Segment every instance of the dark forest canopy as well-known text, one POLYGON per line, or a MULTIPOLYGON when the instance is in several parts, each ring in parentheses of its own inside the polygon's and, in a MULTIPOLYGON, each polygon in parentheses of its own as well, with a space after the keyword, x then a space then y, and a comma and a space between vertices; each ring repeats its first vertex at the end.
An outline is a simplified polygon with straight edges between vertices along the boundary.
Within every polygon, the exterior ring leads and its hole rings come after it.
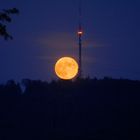
POLYGON ((0 85, 0 140, 7 140, 11 139, 18 140, 54 140, 58 139, 65 140, 91 140, 95 139, 104 140, 125 140, 123 139, 129 140, 140 139, 139 133, 140 131, 140 81, 136 81, 121 79, 117 79, 105 78, 101 80, 88 78, 84 79, 72 81, 53 81, 50 83, 38 80, 34 80, 26 79, 22 80, 22 86, 24 86, 24 91, 21 90, 21 84, 17 83, 12 80, 8 81, 6 84, 0 85))
POLYGON ((5 9, 1 11, 0 12, 0 36, 4 38, 5 40, 12 39, 14 38, 9 34, 9 33, 7 29, 7 23, 13 22, 12 21, 12 20, 11 16, 15 14, 18 14, 19 12, 20 11, 16 8, 13 8, 9 9, 5 9))
POLYGON ((49 83, 46 81, 36 80, 24 79, 20 82, 22 83, 18 83, 13 80, 9 80, 6 84, 2 84, 0 85, 1 93, 5 91, 5 89, 7 93, 8 90, 7 89, 10 88, 9 92, 11 92, 12 88, 16 90, 15 91, 21 94, 23 94, 29 92, 37 93, 37 91, 40 95, 42 92, 47 94, 47 93, 52 91, 52 92, 56 90, 56 92, 60 91, 63 92, 64 90, 68 90, 68 92, 70 92, 69 89, 73 90, 77 90, 77 92, 83 92, 83 88, 84 90, 85 88, 86 92, 91 92, 95 87, 95 89, 98 88, 101 90, 106 89, 112 90, 112 91, 116 89, 116 90, 121 89, 123 87, 127 88, 124 90, 128 91, 127 90, 129 91, 130 88, 136 88, 138 91, 140 87, 140 81, 136 80, 120 79, 113 79, 109 77, 105 77, 104 79, 98 79, 96 78, 92 79, 88 78, 82 79, 77 79, 73 81, 71 80, 63 80, 53 81, 49 83), (22 87, 24 87, 25 90, 23 92, 21 88, 22 87))

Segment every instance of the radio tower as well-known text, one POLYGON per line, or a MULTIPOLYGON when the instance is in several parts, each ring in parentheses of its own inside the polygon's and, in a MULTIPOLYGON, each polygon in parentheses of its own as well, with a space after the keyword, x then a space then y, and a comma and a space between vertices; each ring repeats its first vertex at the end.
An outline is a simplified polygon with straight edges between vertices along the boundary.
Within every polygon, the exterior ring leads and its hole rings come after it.
POLYGON ((82 19, 82 2, 83 1, 79 0, 79 25, 78 29, 79 27, 78 31, 78 35, 79 43, 78 42, 79 46, 79 72, 78 77, 79 79, 82 78, 82 37, 83 33, 82 28, 82 21, 81 23, 82 19))

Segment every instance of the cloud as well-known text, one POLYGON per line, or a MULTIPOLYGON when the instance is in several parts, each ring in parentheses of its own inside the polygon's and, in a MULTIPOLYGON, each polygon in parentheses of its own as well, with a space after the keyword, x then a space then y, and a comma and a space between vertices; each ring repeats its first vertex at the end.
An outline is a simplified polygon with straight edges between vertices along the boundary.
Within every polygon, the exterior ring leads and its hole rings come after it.
POLYGON ((39 37, 38 43, 44 47, 49 47, 49 49, 65 49, 76 47, 78 45, 76 41, 76 36, 73 35, 73 34, 65 32, 52 32, 46 35, 42 35, 44 36, 39 37))
MULTIPOLYGON (((56 31, 58 32, 52 32, 45 34, 40 35, 36 41, 41 50, 37 57, 40 59, 38 60, 46 61, 54 63, 55 61, 61 57, 68 56, 73 57, 78 60, 78 36, 74 35, 73 33, 65 32, 60 32, 56 31)), ((106 47, 108 45, 101 42, 95 41, 90 38, 91 39, 86 39, 86 35, 85 38, 83 35, 83 46, 82 50, 83 58, 83 63, 97 63, 97 59, 95 53, 96 52, 98 53, 97 50, 99 51, 98 48, 106 47), (96 51, 95 50, 96 48, 96 51)))
MULTIPOLYGON (((78 36, 73 33, 66 32, 62 32, 56 31, 58 32, 51 32, 44 35, 41 35, 37 40, 40 45, 40 46, 47 47, 49 48, 47 49, 55 49, 59 50, 64 49, 68 49, 77 48, 78 46, 78 36)), ((84 49, 85 48, 97 48, 110 46, 109 44, 104 42, 100 40, 95 39, 90 37, 89 39, 87 36, 88 35, 84 36, 83 37, 83 41, 82 41, 84 49)))

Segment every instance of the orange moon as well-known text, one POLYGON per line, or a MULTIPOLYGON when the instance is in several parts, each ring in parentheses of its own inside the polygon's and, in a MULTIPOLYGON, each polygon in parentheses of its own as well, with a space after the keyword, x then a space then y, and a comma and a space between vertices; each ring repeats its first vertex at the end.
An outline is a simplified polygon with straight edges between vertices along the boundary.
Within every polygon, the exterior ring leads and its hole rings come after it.
POLYGON ((56 62, 55 67, 55 72, 57 76, 61 79, 67 80, 72 79, 77 75, 78 71, 78 65, 75 59, 74 59, 70 57, 63 57, 61 58, 56 62))

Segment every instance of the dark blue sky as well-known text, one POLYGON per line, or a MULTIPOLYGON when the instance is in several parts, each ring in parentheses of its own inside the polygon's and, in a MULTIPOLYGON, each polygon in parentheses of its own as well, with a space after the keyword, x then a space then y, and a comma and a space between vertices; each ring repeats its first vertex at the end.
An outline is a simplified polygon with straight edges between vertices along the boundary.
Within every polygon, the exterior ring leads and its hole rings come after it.
MULTIPOLYGON (((14 36, 14 40, 10 41, 4 41, 1 37, 0 42, 0 82, 4 82, 10 79, 20 80, 24 78, 47 80, 57 79, 54 72, 54 65, 57 59, 63 56, 71 56, 77 59, 78 49, 77 35, 78 13, 78 0, 13 0, 15 1, 7 0, 0 0, 0 9, 15 7, 20 10, 19 16, 14 16, 13 21, 8 27, 10 33, 14 36)), ((105 76, 109 76, 115 78, 119 78, 140 79, 140 24, 140 0, 83 0, 83 19, 84 35, 83 40, 84 44, 83 49, 83 75, 86 76, 101 78, 105 76)))

